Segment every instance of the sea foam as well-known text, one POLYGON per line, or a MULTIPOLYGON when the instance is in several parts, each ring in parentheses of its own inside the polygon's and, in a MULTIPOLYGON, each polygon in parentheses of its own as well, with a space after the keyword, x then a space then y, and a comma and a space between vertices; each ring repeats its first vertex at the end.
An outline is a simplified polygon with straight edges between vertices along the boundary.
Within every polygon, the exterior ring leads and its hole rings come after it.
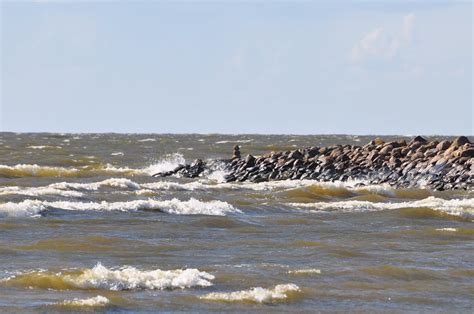
POLYGON ((186 201, 182 201, 175 198, 170 200, 157 200, 148 198, 147 200, 138 200, 123 202, 84 202, 56 201, 26 200, 19 203, 15 203, 11 202, 0 204, 0 214, 16 217, 27 216, 36 216, 49 208, 66 210, 89 211, 127 211, 150 210, 156 210, 171 214, 188 215, 209 215, 224 216, 230 213, 238 213, 241 211, 226 202, 216 200, 204 202, 193 198, 186 201))
POLYGON ((55 195, 67 197, 79 197, 83 196, 83 193, 76 191, 71 191, 59 189, 50 186, 42 187, 29 187, 23 188, 17 186, 13 186, 9 187, 0 187, 0 195, 19 195, 32 196, 55 195))
POLYGON ((421 200, 402 202, 375 202, 351 200, 347 201, 326 202, 304 203, 290 203, 289 205, 299 208, 308 208, 320 211, 330 211, 334 210, 346 212, 375 211, 410 208, 428 208, 442 212, 451 215, 469 218, 474 216, 474 199, 453 199, 447 200, 431 196, 421 200))
POLYGON ((73 167, 69 167, 43 166, 35 164, 19 164, 12 166, 4 165, 0 165, 0 176, 23 177, 82 177, 105 176, 112 176, 116 175, 127 176, 138 176, 151 175, 160 172, 172 170, 178 166, 185 163, 183 155, 177 153, 165 156, 157 162, 142 168, 119 167, 114 165, 108 164, 96 166, 87 166, 75 168, 73 167))
POLYGON ((321 270, 320 269, 316 269, 312 268, 310 269, 304 269, 292 270, 288 271, 288 274, 298 275, 309 274, 321 274, 321 270))
POLYGON ((99 263, 94 268, 84 270, 83 273, 77 276, 71 275, 65 275, 64 280, 79 288, 93 288, 109 290, 123 290, 146 289, 169 289, 197 287, 204 287, 211 286, 214 276, 208 273, 199 271, 198 269, 171 270, 165 271, 159 269, 150 271, 142 271, 132 267, 127 267, 117 270, 112 270, 99 263))
POLYGON ((111 178, 102 181, 89 183, 80 183, 64 182, 54 183, 48 186, 57 189, 68 190, 66 189, 80 190, 93 191, 97 190, 102 187, 111 187, 125 189, 131 189, 133 190, 140 189, 140 185, 132 180, 124 178, 111 178))
POLYGON ((220 301, 229 302, 244 302, 267 303, 284 300, 288 298, 290 293, 300 292, 300 288, 294 284, 284 284, 275 286, 273 289, 268 289, 260 287, 257 287, 246 290, 231 292, 218 292, 210 293, 200 297, 201 299, 208 300, 220 301))
POLYGON ((93 297, 84 299, 75 298, 72 300, 66 300, 58 304, 60 305, 67 306, 80 307, 84 306, 89 307, 95 307, 104 306, 110 303, 109 299, 103 296, 99 295, 95 296, 97 297, 93 297))
POLYGON ((58 290, 83 289, 97 289, 117 291, 124 290, 148 290, 181 289, 195 287, 205 287, 212 286, 212 281, 215 277, 211 274, 191 268, 187 269, 165 270, 158 269, 146 271, 129 266, 125 266, 118 269, 108 268, 99 263, 92 268, 83 269, 79 271, 67 270, 59 272, 39 271, 33 271, 17 274, 2 280, 5 283, 14 285, 58 290))

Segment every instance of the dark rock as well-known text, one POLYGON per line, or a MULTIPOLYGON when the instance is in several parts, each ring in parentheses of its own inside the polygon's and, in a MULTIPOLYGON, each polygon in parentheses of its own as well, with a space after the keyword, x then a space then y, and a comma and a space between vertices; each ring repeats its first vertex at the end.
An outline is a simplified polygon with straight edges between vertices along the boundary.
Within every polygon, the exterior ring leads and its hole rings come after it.
POLYGON ((463 136, 461 136, 457 138, 452 142, 451 147, 459 147, 467 143, 471 143, 470 142, 467 137, 463 136))
POLYGON ((247 155, 245 159, 245 163, 246 167, 251 167, 255 165, 256 164, 256 160, 255 157, 249 154, 250 155, 247 155))
POLYGON ((379 152, 384 155, 390 153, 393 148, 393 146, 391 145, 387 145, 383 147, 379 152))
POLYGON ((295 150, 290 153, 288 157, 292 159, 302 159, 304 157, 302 153, 298 150, 295 150))
POLYGON ((213 170, 217 162, 224 165, 224 169, 230 173, 224 177, 226 182, 241 181, 261 182, 270 180, 303 179, 311 179, 320 181, 351 180, 364 180, 371 184, 387 183, 393 186, 408 188, 423 184, 433 189, 439 190, 452 189, 474 189, 474 146, 464 137, 460 137, 452 143, 445 141, 440 142, 434 141, 428 142, 419 136, 411 141, 408 147, 404 141, 394 141, 386 143, 380 140, 375 140, 365 146, 337 145, 319 148, 315 147, 308 147, 298 150, 283 152, 273 152, 269 154, 257 157, 250 155, 241 160, 239 146, 235 147, 235 155, 233 159, 203 161, 198 159, 189 164, 181 165, 170 171, 154 174, 153 177, 175 175, 191 178, 200 177, 204 171, 213 170))
POLYGON ((413 138, 409 145, 412 145, 414 143, 419 143, 423 144, 427 142, 427 140, 420 136, 415 136, 417 137, 413 138))
POLYGON ((311 147, 307 152, 307 157, 308 159, 316 156, 319 154, 319 148, 315 147, 311 147))
POLYGON ((450 147, 451 143, 450 141, 444 140, 445 141, 441 141, 436 147, 437 150, 439 151, 443 151, 450 147))
POLYGON ((459 152, 458 156, 462 158, 462 157, 466 157, 470 158, 474 157, 474 148, 468 148, 470 149, 466 149, 459 152))

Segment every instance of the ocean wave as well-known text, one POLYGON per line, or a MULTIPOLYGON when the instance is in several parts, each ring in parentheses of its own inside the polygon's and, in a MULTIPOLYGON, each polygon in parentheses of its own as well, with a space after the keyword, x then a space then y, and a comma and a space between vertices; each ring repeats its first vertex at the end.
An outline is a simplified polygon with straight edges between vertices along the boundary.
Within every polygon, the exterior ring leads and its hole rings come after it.
POLYGON ((163 157, 157 162, 145 168, 140 170, 141 172, 145 174, 152 175, 157 173, 169 171, 173 170, 178 167, 178 166, 183 165, 186 163, 185 159, 183 155, 179 153, 173 153, 175 154, 170 154, 163 157))
MULTIPOLYGON (((217 166, 214 170, 201 179, 190 182, 160 181, 140 184, 129 179, 117 177, 95 182, 63 182, 53 183, 45 187, 18 188, 12 187, 0 188, 0 194, 18 194, 30 196, 49 195, 60 195, 74 197, 81 197, 79 193, 65 191, 71 190, 76 191, 96 191, 105 187, 136 191, 136 195, 154 195, 156 191, 199 191, 222 190, 246 190, 260 192, 274 192, 283 193, 284 198, 297 201, 301 198, 320 200, 327 198, 341 198, 358 197, 360 201, 384 201, 385 197, 396 198, 410 198, 419 199, 431 196, 433 192, 426 190, 398 190, 386 185, 357 187, 354 183, 338 182, 316 182, 311 180, 279 181, 256 183, 245 182, 241 183, 224 183, 225 170, 217 166)), ((123 171, 122 173, 131 173, 132 169, 116 168, 113 171, 123 171)), ((156 170, 147 169, 151 173, 156 170)), ((142 174, 144 170, 140 170, 142 174)))
POLYGON ((291 203, 288 205, 299 208, 307 208, 314 209, 318 211, 330 211, 334 210, 346 212, 373 211, 413 208, 428 208, 445 213, 450 215, 463 217, 467 218, 474 217, 474 198, 466 199, 453 199, 447 200, 431 196, 421 200, 402 202, 375 202, 351 200, 347 201, 326 202, 304 203, 291 203))
POLYGON ((186 183, 181 183, 166 181, 161 181, 150 183, 142 184, 142 187, 149 189, 164 190, 197 190, 220 189, 241 190, 264 191, 291 191, 296 189, 312 187, 324 189, 328 191, 335 190, 344 190, 350 193, 354 193, 358 191, 362 194, 367 193, 378 193, 389 196, 395 196, 395 189, 387 185, 357 187, 355 182, 351 183, 343 182, 319 182, 312 180, 288 180, 253 183, 249 182, 229 183, 222 182, 226 173, 223 169, 216 169, 215 172, 212 172, 204 179, 186 183))
POLYGON ((19 165, 12 166, 0 165, 0 176, 15 177, 82 177, 106 175, 137 175, 145 172, 141 172, 135 169, 125 168, 118 168, 110 165, 102 166, 86 166, 78 168, 55 167, 49 166, 42 166, 35 164, 17 164, 19 165))
POLYGON ((298 275, 311 274, 321 274, 321 270, 320 269, 316 269, 312 268, 310 269, 302 269, 292 270, 288 271, 288 274, 298 275))
POLYGON ((26 200, 19 203, 9 202, 0 204, 0 215, 10 217, 38 217, 40 212, 44 211, 48 207, 44 203, 44 201, 36 200, 26 200))
POLYGON ((132 180, 124 178, 111 178, 102 181, 89 183, 76 183, 64 182, 54 183, 48 186, 56 189, 67 190, 69 189, 78 190, 95 191, 102 187, 112 187, 119 188, 136 190, 140 189, 140 185, 132 180))
POLYGON ((152 199, 121 202, 84 202, 56 201, 26 200, 19 203, 11 202, 0 204, 0 214, 12 217, 34 217, 45 211, 49 208, 78 211, 127 211, 150 210, 156 210, 171 214, 186 215, 205 215, 224 216, 230 213, 238 213, 241 211, 226 202, 216 200, 204 202, 193 198, 186 201, 182 201, 175 198, 170 200, 158 200, 152 199))
POLYGON ((41 271, 34 271, 17 274, 2 280, 3 283, 10 284, 15 286, 32 287, 43 289, 65 290, 74 289, 96 289, 117 291, 126 290, 152 290, 181 289, 195 287, 205 287, 212 286, 212 281, 215 277, 209 273, 190 268, 191 269, 162 270, 158 269, 147 271, 143 271, 131 266, 127 266, 117 269, 110 269, 99 263, 96 266, 78 271, 68 270, 59 272, 41 271))
POLYGON ((52 187, 48 186, 44 187, 31 187, 23 188, 16 186, 9 187, 0 187, 0 195, 17 195, 32 196, 55 195, 66 197, 82 197, 83 193, 76 191, 71 191, 59 189, 52 187))
POLYGON ((40 145, 36 146, 28 146, 27 148, 42 150, 45 149, 62 149, 62 147, 60 146, 55 146, 43 145, 40 145))
POLYGON ((71 168, 51 166, 42 166, 35 164, 19 164, 12 166, 0 165, 0 176, 15 177, 82 177, 105 176, 113 176, 117 175, 124 176, 138 176, 151 175, 160 172, 168 171, 176 168, 177 166, 185 163, 184 157, 180 154, 173 154, 163 157, 161 160, 146 167, 140 168, 119 167, 108 164, 100 165, 87 166, 76 168, 71 167, 71 168))
POLYGON ((61 302, 57 305, 65 306, 80 307, 84 306, 89 307, 95 307, 104 306, 110 303, 109 299, 103 296, 99 295, 95 296, 97 297, 94 297, 83 299, 74 298, 73 300, 66 300, 62 302, 61 302))
POLYGON ((267 303, 284 300, 289 298, 291 294, 295 293, 300 292, 300 288, 294 284, 283 284, 275 286, 273 289, 266 289, 261 287, 257 287, 246 290, 224 293, 226 292, 218 292, 210 293, 200 297, 201 299, 208 300, 228 302, 244 302, 267 303))
POLYGON ((455 228, 437 228, 436 231, 452 232, 456 232, 458 230, 455 228))
POLYGON ((153 138, 147 138, 145 139, 137 140, 137 142, 154 142, 157 140, 153 138))
POLYGON ((227 140, 219 141, 215 142, 215 144, 219 144, 236 143, 249 143, 253 141, 254 140, 248 139, 250 140, 227 140))

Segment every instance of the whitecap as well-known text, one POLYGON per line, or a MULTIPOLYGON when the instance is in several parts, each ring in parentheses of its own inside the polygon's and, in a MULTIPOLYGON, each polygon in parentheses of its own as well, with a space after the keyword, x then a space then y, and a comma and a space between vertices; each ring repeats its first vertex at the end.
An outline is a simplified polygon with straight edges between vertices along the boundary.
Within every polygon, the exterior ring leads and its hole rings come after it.
POLYGON ((440 231, 451 232, 455 232, 458 230, 455 228, 440 228, 436 229, 436 231, 440 231))
POLYGON ((104 306, 110 303, 109 299, 103 296, 99 295, 95 296, 97 297, 93 297, 84 299, 75 298, 72 300, 66 300, 60 303, 59 304, 59 305, 72 306, 79 306, 77 307, 84 306, 93 307, 104 306))
POLYGON ((79 197, 83 196, 83 193, 76 191, 66 191, 52 187, 46 186, 48 187, 33 187, 21 188, 17 186, 11 187, 0 187, 0 195, 17 195, 34 196, 51 195, 55 195, 67 197, 79 197))
POLYGON ((62 147, 61 146, 57 146, 41 145, 33 146, 35 145, 31 146, 26 147, 28 148, 41 150, 46 149, 62 149, 62 147))
POLYGON ((162 172, 173 170, 179 166, 185 164, 185 160, 182 154, 176 153, 168 155, 167 155, 160 159, 158 162, 151 165, 141 170, 142 173, 151 175, 162 172))
POLYGON ((193 198, 186 201, 182 201, 175 198, 170 200, 155 200, 150 198, 146 200, 138 200, 122 202, 84 202, 56 201, 26 200, 19 203, 15 203, 11 202, 0 204, 0 214, 13 217, 30 216, 36 216, 49 208, 77 211, 127 211, 150 210, 156 210, 171 214, 186 215, 205 215, 224 216, 231 213, 238 213, 242 212, 226 202, 216 200, 204 202, 193 198))
POLYGON ((215 144, 219 144, 236 143, 249 143, 253 141, 254 140, 225 140, 221 141, 215 142, 215 144))
POLYGON ((110 269, 99 263, 93 268, 84 270, 79 276, 71 275, 64 276, 65 281, 74 286, 81 288, 93 288, 111 290, 154 289, 161 289, 159 290, 169 289, 212 286, 212 280, 216 277, 206 272, 202 272, 197 269, 181 269, 164 271, 159 269, 148 271, 142 271, 129 266, 116 270, 110 269))
POLYGON ((321 270, 319 269, 312 268, 310 269, 302 269, 292 270, 288 271, 288 274, 298 275, 303 274, 321 274, 321 270))
POLYGON ((147 139, 143 139, 136 141, 139 142, 154 142, 157 140, 153 138, 145 138, 147 139))
POLYGON ((259 303, 266 303, 283 300, 288 298, 290 292, 291 293, 299 292, 300 288, 294 284, 284 284, 275 286, 273 289, 266 289, 261 287, 257 287, 246 290, 231 292, 218 292, 210 293, 200 297, 201 299, 208 300, 231 302, 242 301, 247 301, 259 303))
POLYGON ((64 270, 60 272, 52 272, 43 270, 18 273, 2 280, 5 283, 9 283, 13 285, 26 285, 29 287, 37 287, 47 289, 63 290, 72 288, 85 289, 97 289, 117 291, 126 290, 153 290, 176 289, 182 289, 194 287, 207 287, 212 286, 212 282, 215 278, 212 274, 192 268, 183 269, 167 270, 156 269, 152 270, 141 270, 131 266, 126 266, 119 268, 108 268, 99 263, 92 268, 86 268, 79 271, 75 270, 64 270))
POLYGON ((66 190, 68 189, 94 191, 102 187, 111 187, 129 189, 136 190, 140 189, 140 185, 132 180, 124 178, 112 178, 101 181, 89 183, 78 183, 64 182, 54 183, 48 186, 57 189, 61 189, 66 190))
POLYGON ((12 217, 34 217, 38 216, 38 214, 46 209, 44 202, 39 200, 26 200, 19 203, 9 202, 0 204, 0 215, 12 217))
MULTIPOLYGON (((146 167, 140 168, 119 167, 109 164, 96 167, 86 166, 79 168, 70 168, 50 166, 42 166, 35 164, 19 164, 12 166, 4 165, 0 165, 0 175, 3 175, 17 177, 77 177, 105 175, 113 176, 114 175, 120 175, 129 176, 144 175, 148 176, 159 172, 163 172, 175 169, 176 167, 185 163, 184 155, 178 154, 172 154, 164 157, 159 161, 146 167)), ((87 156, 87 158, 96 158, 91 156, 87 156)))
POLYGON ((347 201, 327 202, 303 203, 290 203, 289 205, 294 207, 315 209, 320 211, 335 210, 346 212, 379 211, 384 210, 410 208, 429 208, 443 212, 452 215, 464 217, 468 218, 474 216, 474 198, 468 199, 453 199, 447 200, 431 196, 421 200, 402 202, 375 202, 351 200, 347 201))

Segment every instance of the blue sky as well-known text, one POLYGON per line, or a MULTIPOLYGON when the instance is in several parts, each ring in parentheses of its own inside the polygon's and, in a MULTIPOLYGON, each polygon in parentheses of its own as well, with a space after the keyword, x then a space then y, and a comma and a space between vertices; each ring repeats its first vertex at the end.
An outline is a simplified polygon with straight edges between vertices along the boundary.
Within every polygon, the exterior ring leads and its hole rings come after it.
POLYGON ((474 134, 472 66, 473 62, 472 3, 451 1, 377 1, 249 2, 217 1, 213 2, 103 1, 3 1, 1 5, 1 88, 0 131, 185 133, 400 134, 474 134))

